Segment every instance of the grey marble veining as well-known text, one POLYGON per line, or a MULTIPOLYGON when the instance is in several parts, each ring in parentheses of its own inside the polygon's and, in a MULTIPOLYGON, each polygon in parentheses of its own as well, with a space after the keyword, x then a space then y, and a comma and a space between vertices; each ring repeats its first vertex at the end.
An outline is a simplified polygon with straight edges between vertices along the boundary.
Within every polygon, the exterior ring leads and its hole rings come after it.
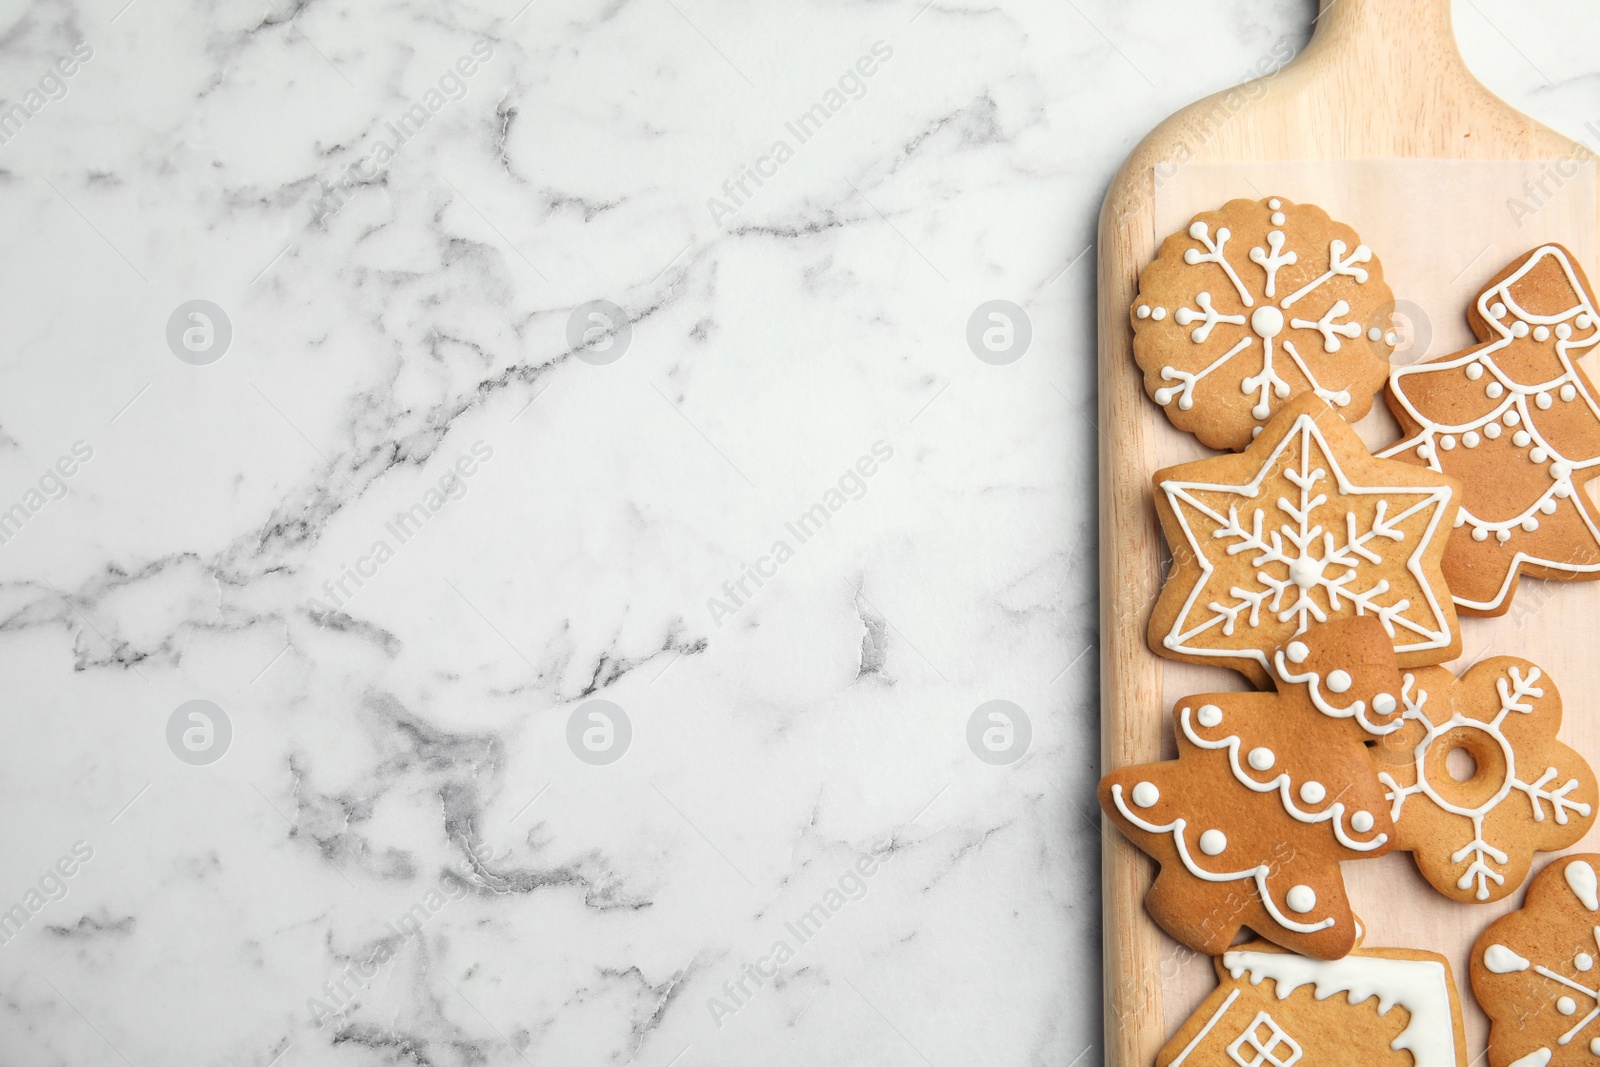
MULTIPOLYGON (((219 5, 9 4, 0 23, 0 308, 0 659, 8 680, 0 763, 0 1064, 117 1064, 1077 1064, 1098 1058, 1099 1013, 1093 314, 1093 220, 1115 165, 1153 123, 1309 37, 1307 3, 742 4, 726 0, 219 5), (975 359, 967 322, 992 299, 1025 308, 1032 341, 1014 362, 975 359), (982 705, 999 699, 1018 709, 984 761, 982 705)), ((1583 4, 1458 3, 1463 49, 1489 86, 1547 122, 1596 143, 1600 29, 1583 4)))

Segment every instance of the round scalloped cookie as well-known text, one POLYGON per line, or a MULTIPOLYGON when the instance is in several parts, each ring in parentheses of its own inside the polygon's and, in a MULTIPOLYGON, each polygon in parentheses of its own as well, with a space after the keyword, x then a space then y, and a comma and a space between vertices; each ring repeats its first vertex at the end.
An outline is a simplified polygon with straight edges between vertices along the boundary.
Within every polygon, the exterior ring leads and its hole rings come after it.
POLYGON ((1238 450, 1247 446, 1269 418, 1296 396, 1313 392, 1351 422, 1365 416, 1388 377, 1393 338, 1385 329, 1393 298, 1377 258, 1350 227, 1335 221, 1319 207, 1274 197, 1256 201, 1236 198, 1217 210, 1198 214, 1186 229, 1166 237, 1155 260, 1141 272, 1139 292, 1131 308, 1135 358, 1144 373, 1145 388, 1174 425, 1212 448, 1238 450))

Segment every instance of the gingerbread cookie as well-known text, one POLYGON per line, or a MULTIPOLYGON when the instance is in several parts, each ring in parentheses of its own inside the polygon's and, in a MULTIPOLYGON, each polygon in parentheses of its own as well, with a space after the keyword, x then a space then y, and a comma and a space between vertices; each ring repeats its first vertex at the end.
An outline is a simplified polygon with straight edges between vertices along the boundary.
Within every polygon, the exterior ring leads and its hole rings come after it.
POLYGON ((1480 345, 1394 372, 1386 399, 1406 438, 1382 453, 1459 477, 1466 488, 1445 555, 1444 571, 1461 612, 1496 616, 1508 610, 1520 574, 1559 580, 1600 579, 1600 512, 1583 488, 1600 462, 1600 409, 1595 389, 1576 361, 1600 341, 1600 318, 1585 274, 1567 249, 1555 244, 1539 247, 1513 262, 1482 290, 1468 319, 1480 345))
POLYGON ((1393 299, 1377 259, 1350 227, 1332 220, 1322 209, 1276 197, 1258 201, 1238 199, 1196 217, 1185 230, 1165 238, 1156 259, 1141 272, 1139 291, 1131 309, 1135 357, 1144 374, 1146 391, 1163 409, 1172 423, 1214 449, 1245 448, 1264 423, 1292 397, 1315 394, 1353 421, 1365 416, 1388 375, 1391 336, 1368 326, 1393 299))
POLYGON ((1149 621, 1149 644, 1158 655, 1189 662, 1234 667, 1263 687, 1268 681, 1268 650, 1324 620, 1363 615, 1377 617, 1390 637, 1401 666, 1431 665, 1459 655, 1461 641, 1453 604, 1439 566, 1460 492, 1455 479, 1397 461, 1374 459, 1354 431, 1315 396, 1290 401, 1247 450, 1166 469, 1155 474, 1155 502, 1174 563, 1149 621))
POLYGON ((1359 949, 1334 962, 1291 954, 1264 942, 1252 942, 1224 953, 1216 962, 1219 984, 1156 1057, 1156 1067, 1273 1067, 1361 1064, 1365 1067, 1467 1067, 1463 1020, 1455 983, 1446 957, 1430 952, 1391 948, 1359 949))
POLYGON ((1123 768, 1105 776, 1098 789, 1102 808, 1125 836, 1159 862, 1161 870, 1144 901, 1148 912, 1170 935, 1200 952, 1216 955, 1226 950, 1244 924, 1272 941, 1311 956, 1332 960, 1349 952, 1357 938, 1338 862, 1379 856, 1389 851, 1392 827, 1381 786, 1368 760, 1364 742, 1399 727, 1399 679, 1388 634, 1375 618, 1364 616, 1316 627, 1276 652, 1277 693, 1229 693, 1194 696, 1179 701, 1174 712, 1179 757, 1173 761, 1123 768))
POLYGON ((1403 725, 1372 748, 1371 755, 1390 802, 1397 850, 1410 850, 1428 883, 1450 898, 1468 903, 1499 900, 1519 887, 1527 877, 1535 851, 1556 851, 1573 845, 1592 827, 1597 799, 1597 780, 1585 759, 1556 738, 1563 712, 1559 691, 1540 668, 1522 658, 1498 657, 1480 662, 1459 679, 1440 666, 1405 673, 1402 682, 1403 725), (1458 748, 1471 757, 1472 773, 1458 781, 1445 759, 1458 748))
POLYGON ((1595 970, 1600 951, 1600 887, 1596 887, 1600 855, 1586 854, 1557 859, 1543 869, 1530 884, 1523 908, 1494 921, 1477 940, 1470 959, 1470 976, 1473 992, 1490 1019, 1489 1067, 1590 1067, 1600 1056, 1600 971, 1595 970))

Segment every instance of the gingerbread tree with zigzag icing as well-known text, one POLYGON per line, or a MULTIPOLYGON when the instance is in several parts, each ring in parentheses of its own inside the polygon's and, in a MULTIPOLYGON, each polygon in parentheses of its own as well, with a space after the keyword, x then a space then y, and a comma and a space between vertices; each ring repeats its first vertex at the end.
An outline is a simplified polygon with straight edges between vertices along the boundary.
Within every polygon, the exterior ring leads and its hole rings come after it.
POLYGON ((1271 941, 1309 956, 1334 960, 1351 951, 1357 936, 1338 862, 1380 856, 1392 847, 1393 829, 1384 792, 1368 759, 1365 742, 1400 727, 1400 679, 1389 634, 1375 617, 1361 616, 1317 626, 1279 648, 1273 658, 1277 693, 1222 693, 1185 698, 1173 709, 1179 750, 1177 760, 1124 768, 1104 777, 1098 790, 1103 809, 1125 835, 1162 865, 1145 902, 1148 911, 1172 936, 1200 952, 1220 955, 1246 924, 1271 941))
POLYGON ((1564 580, 1600 579, 1600 513, 1583 488, 1600 464, 1600 402, 1577 361, 1600 340, 1600 319, 1589 283, 1570 252, 1555 243, 1534 249, 1508 266, 1481 291, 1468 319, 1479 345, 1392 373, 1386 398, 1406 438, 1381 453, 1457 476, 1465 488, 1442 566, 1459 611, 1495 616, 1508 611, 1521 574, 1564 580))

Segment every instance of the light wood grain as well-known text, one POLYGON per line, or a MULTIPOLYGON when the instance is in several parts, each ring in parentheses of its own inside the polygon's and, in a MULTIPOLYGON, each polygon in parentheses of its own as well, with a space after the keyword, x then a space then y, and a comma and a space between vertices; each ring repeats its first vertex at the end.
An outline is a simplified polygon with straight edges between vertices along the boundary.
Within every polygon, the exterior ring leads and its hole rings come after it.
MULTIPOLYGON (((1156 247, 1154 171, 1157 165, 1384 158, 1529 159, 1591 158, 1583 148, 1495 98, 1465 67, 1453 38, 1449 0, 1324 0, 1312 42, 1301 55, 1248 96, 1220 93, 1176 113, 1154 130, 1125 161, 1104 202, 1099 229, 1100 475, 1102 758, 1105 769, 1162 757, 1167 696, 1180 667, 1154 657, 1144 642, 1145 622, 1160 589, 1162 544, 1150 497, 1150 476, 1174 452, 1176 434, 1144 393, 1132 353, 1127 313, 1141 268, 1156 247)), ((1189 957, 1153 925, 1141 906, 1154 866, 1107 825, 1103 857, 1105 1062, 1112 1067, 1146 1067, 1213 978, 1209 960, 1189 957)), ((1528 583, 1549 608, 1504 639, 1493 633, 1500 650, 1546 663, 1565 695, 1567 724, 1562 734, 1594 763, 1600 763, 1600 720, 1584 704, 1600 682, 1600 668, 1570 619, 1600 620, 1600 583, 1528 583)), ((1465 989, 1464 948, 1486 923, 1520 900, 1520 892, 1498 908, 1455 906, 1430 892, 1402 855, 1346 869, 1385 865, 1381 889, 1403 914, 1383 923, 1384 943, 1434 948, 1450 953, 1472 1018, 1469 1058, 1481 1051, 1483 1025, 1465 989)), ((1239 687, 1210 673, 1195 691, 1239 687)), ((1474 627, 1507 627, 1509 620, 1473 620, 1474 627)), ((1369 904, 1378 901, 1373 875, 1367 875, 1369 904)), ((1358 913, 1364 901, 1351 885, 1358 913)), ((1593 833, 1583 847, 1600 848, 1593 833)))

